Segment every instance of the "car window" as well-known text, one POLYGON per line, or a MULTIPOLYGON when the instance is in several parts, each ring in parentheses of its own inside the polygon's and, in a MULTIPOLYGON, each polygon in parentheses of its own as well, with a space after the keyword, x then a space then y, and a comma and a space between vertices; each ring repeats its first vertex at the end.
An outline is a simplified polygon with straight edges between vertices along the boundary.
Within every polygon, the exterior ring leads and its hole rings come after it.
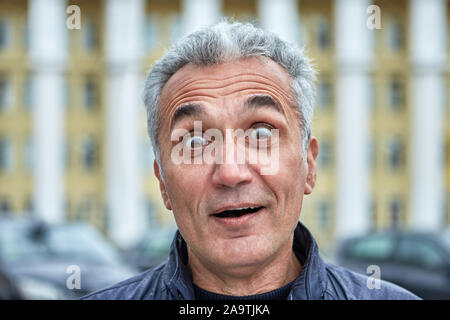
POLYGON ((11 263, 19 263, 36 259, 39 259, 47 254, 47 249, 44 244, 32 241, 27 235, 27 232, 30 226, 10 224, 6 225, 0 226, 0 261, 6 264, 11 263))
POLYGON ((442 254, 439 249, 434 243, 427 239, 423 239, 405 238, 400 241, 397 255, 396 260, 401 263, 407 265, 428 268, 435 268, 441 266, 444 262, 442 254))
POLYGON ((350 246, 347 252, 347 256, 352 259, 357 260, 385 260, 389 258, 393 252, 394 248, 394 242, 392 236, 386 235, 373 235, 361 239, 355 240, 350 246))
POLYGON ((54 256, 65 258, 78 259, 82 261, 90 261, 102 264, 114 264, 119 262, 120 260, 118 253, 113 246, 104 239, 97 231, 87 224, 81 223, 75 223, 66 225, 56 226, 51 229, 47 236, 46 241, 49 251, 54 256))
POLYGON ((150 256, 167 254, 168 256, 170 250, 170 246, 173 240, 174 235, 175 231, 171 229, 167 230, 163 229, 158 231, 153 231, 145 237, 141 244, 141 247, 145 254, 150 256))

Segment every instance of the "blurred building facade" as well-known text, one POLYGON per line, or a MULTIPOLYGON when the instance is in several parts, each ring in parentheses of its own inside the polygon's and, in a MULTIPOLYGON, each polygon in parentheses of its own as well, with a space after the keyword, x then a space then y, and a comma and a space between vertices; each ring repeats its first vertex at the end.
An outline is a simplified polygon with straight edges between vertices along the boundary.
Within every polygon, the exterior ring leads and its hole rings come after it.
POLYGON ((140 98, 142 85, 146 72, 171 44, 186 33, 219 20, 223 16, 231 16, 240 21, 250 21, 306 48, 319 71, 316 110, 312 132, 319 140, 318 181, 313 194, 305 198, 301 219, 313 232, 324 250, 331 247, 336 239, 364 231, 394 227, 412 227, 434 230, 450 226, 450 117, 449 28, 450 6, 448 0, 374 0, 171 0, 86 0, 74 1, 52 0, 0 0, 0 211, 20 215, 32 213, 51 222, 82 219, 88 221, 124 246, 131 244, 148 228, 173 223, 173 219, 160 200, 159 187, 153 172, 153 156, 146 130, 146 114, 140 98), (73 11, 65 12, 70 5, 78 5, 81 15, 81 29, 68 29, 65 23, 73 11), (381 29, 369 29, 367 22, 375 11, 371 5, 380 7, 381 29))

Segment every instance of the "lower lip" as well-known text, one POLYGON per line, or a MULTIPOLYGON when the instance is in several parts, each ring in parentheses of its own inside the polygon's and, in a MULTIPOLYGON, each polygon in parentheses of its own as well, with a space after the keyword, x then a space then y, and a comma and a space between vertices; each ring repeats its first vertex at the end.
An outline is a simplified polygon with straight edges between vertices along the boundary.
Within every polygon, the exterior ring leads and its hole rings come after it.
POLYGON ((231 227, 241 226, 247 223, 253 218, 261 213, 265 208, 261 208, 261 209, 255 212, 246 214, 239 217, 232 217, 220 218, 215 216, 211 216, 216 221, 223 225, 231 227))

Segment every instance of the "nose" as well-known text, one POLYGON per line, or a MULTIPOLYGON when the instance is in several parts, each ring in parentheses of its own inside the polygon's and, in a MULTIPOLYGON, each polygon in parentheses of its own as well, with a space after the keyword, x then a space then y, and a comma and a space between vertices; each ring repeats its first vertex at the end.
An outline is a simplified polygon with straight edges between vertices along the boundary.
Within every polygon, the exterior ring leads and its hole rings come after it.
POLYGON ((215 169, 212 178, 213 184, 219 187, 224 187, 233 188, 241 184, 251 183, 252 179, 252 174, 248 166, 247 159, 241 157, 246 153, 239 144, 235 144, 234 139, 226 139, 222 149, 224 162, 215 164, 215 169), (240 156, 236 155, 240 151, 240 156))
POLYGON ((241 184, 251 183, 252 176, 250 171, 246 164, 239 164, 234 162, 232 163, 217 164, 213 176, 212 175, 213 184, 220 187, 224 187, 233 188, 241 184))

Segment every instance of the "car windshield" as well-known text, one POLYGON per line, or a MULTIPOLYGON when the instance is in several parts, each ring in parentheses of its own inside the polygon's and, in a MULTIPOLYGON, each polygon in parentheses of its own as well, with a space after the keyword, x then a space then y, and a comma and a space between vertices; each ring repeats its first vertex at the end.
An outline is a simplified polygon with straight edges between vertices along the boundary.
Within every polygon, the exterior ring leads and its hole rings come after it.
POLYGON ((33 236, 32 228, 28 225, 24 224, 9 224, 5 226, 0 225, 0 261, 6 264, 25 263, 33 260, 56 259, 63 259, 78 262, 105 264, 114 264, 119 262, 119 255, 116 249, 110 244, 95 230, 87 224, 77 223, 64 225, 49 226, 39 229, 40 231, 33 236))

